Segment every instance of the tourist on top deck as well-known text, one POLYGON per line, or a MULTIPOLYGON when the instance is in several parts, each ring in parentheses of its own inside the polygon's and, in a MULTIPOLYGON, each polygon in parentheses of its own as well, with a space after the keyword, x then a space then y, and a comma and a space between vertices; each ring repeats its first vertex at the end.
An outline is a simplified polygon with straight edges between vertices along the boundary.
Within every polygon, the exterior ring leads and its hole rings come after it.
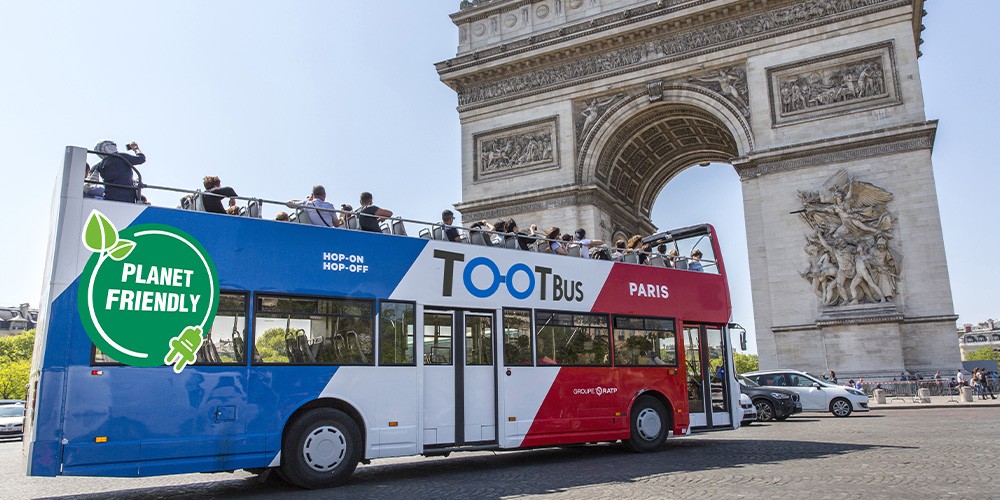
POLYGON ((139 199, 139 188, 134 185, 132 166, 143 164, 147 159, 135 142, 129 144, 128 149, 134 151, 136 155, 117 152, 117 145, 112 141, 106 140, 97 144, 93 150, 102 155, 102 160, 93 168, 100 173, 102 181, 106 183, 104 196, 104 200, 136 203, 139 199))
POLYGON ((688 263, 688 270, 700 272, 704 271, 703 265, 701 264, 702 252, 696 249, 692 252, 690 261, 688 263))
POLYGON ((574 232, 575 241, 580 245, 581 249, 580 255, 584 258, 590 258, 590 248, 604 245, 604 241, 600 240, 590 239, 586 237, 586 232, 583 228, 579 228, 574 232))
POLYGON ((555 241, 547 241, 547 247, 549 252, 562 255, 566 255, 567 251, 559 240, 560 236, 560 228, 552 226, 545 235, 546 240, 557 240, 555 241))
POLYGON ((442 212, 442 218, 444 239, 448 241, 461 242, 461 236, 458 229, 453 226, 454 220, 454 215, 452 211, 447 209, 442 212))
POLYGON ((373 195, 369 192, 362 192, 360 196, 360 202, 361 206, 355 211, 359 219, 359 226, 362 230, 372 232, 382 232, 378 222, 384 218, 393 216, 393 212, 378 207, 373 204, 373 195))
POLYGON ((222 205, 222 197, 229 197, 229 207, 235 207, 236 201, 233 197, 238 196, 234 189, 230 187, 222 187, 220 178, 217 176, 207 176, 203 178, 203 185, 207 194, 203 200, 204 205, 207 212, 218 213, 229 213, 222 205))
POLYGON ((294 204, 300 204, 316 208, 305 208, 304 210, 313 225, 331 227, 339 227, 343 222, 335 211, 335 207, 330 203, 326 201, 326 191, 323 185, 315 185, 310 196, 305 201, 293 200, 287 205, 291 208, 296 208, 294 204))

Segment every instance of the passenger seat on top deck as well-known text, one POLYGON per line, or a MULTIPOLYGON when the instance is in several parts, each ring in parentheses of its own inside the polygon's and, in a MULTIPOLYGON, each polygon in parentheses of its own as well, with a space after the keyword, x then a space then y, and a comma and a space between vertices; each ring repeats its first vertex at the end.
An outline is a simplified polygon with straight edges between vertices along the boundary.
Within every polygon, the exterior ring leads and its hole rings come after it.
POLYGON ((297 208, 294 215, 294 221, 301 224, 312 225, 312 221, 309 215, 305 210, 301 208, 297 208))
POLYGON ((391 219, 391 233, 397 235, 404 236, 408 235, 406 233, 404 222, 400 219, 391 219))

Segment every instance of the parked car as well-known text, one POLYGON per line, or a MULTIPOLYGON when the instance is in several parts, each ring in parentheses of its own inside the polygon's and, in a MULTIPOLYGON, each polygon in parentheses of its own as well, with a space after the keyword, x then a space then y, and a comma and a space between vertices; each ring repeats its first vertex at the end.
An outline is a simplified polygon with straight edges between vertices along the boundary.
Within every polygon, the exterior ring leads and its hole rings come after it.
POLYGON ((22 404, 7 404, 5 405, 0 405, 0 438, 19 437, 23 437, 23 429, 25 414, 25 406, 22 404))
POLYGON ((802 412, 803 408, 798 395, 794 391, 772 387, 762 387, 743 375, 737 375, 737 379, 740 384, 741 392, 746 395, 752 400, 756 410, 758 421, 765 422, 774 420, 782 421, 794 414, 802 412))
POLYGON ((758 419, 757 411, 753 402, 746 394, 742 393, 740 395, 740 403, 743 414, 740 426, 748 426, 758 419))
POLYGON ((829 412, 838 417, 847 417, 853 412, 867 412, 869 399, 864 392, 851 388, 830 384, 810 374, 794 370, 772 370, 755 372, 744 374, 747 378, 762 386, 771 387, 777 387, 795 392, 799 395, 803 411, 810 412, 829 412))

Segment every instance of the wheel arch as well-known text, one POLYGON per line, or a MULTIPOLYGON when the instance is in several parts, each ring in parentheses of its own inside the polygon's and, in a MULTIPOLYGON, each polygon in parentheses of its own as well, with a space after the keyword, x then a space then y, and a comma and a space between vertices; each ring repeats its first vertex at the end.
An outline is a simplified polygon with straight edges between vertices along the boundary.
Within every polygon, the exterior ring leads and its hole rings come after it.
POLYGON ((362 459, 367 455, 367 427, 363 416, 359 410, 352 404, 344 400, 336 398, 325 397, 316 399, 308 402, 297 409, 286 419, 282 431, 282 438, 281 442, 284 443, 289 428, 293 423, 311 410, 321 408, 328 408, 340 410, 349 416, 358 427, 362 440, 362 459))
MULTIPOLYGON (((631 414, 633 408, 640 397, 645 396, 651 397, 659 401, 666 408, 668 416, 668 428, 676 434, 676 430, 675 426, 676 422, 675 414, 676 410, 676 406, 672 404, 668 397, 658 390, 652 389, 647 389, 642 391, 637 392, 630 402, 629 409, 629 414, 631 414)), ((631 423, 631 418, 627 420, 631 423)))

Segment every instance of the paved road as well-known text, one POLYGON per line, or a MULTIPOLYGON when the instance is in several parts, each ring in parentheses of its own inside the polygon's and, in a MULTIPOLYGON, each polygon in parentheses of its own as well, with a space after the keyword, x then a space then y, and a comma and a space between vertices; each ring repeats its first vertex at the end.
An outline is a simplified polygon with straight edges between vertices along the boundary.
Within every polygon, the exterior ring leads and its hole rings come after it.
POLYGON ((0 442, 0 498, 30 498, 74 495, 78 498, 165 499, 195 497, 342 498, 490 498, 545 495, 579 498, 644 498, 659 497, 708 499, 729 498, 996 498, 1000 449, 1000 407, 931 409, 877 412, 843 419, 809 414, 773 424, 756 424, 740 430, 671 440, 663 452, 641 455, 628 452, 619 446, 601 445, 507 453, 460 454, 447 458, 413 458, 381 460, 359 468, 349 484, 331 491, 301 491, 274 479, 264 482, 245 473, 205 474, 135 479, 81 478, 26 478, 20 471, 20 442, 0 442))

